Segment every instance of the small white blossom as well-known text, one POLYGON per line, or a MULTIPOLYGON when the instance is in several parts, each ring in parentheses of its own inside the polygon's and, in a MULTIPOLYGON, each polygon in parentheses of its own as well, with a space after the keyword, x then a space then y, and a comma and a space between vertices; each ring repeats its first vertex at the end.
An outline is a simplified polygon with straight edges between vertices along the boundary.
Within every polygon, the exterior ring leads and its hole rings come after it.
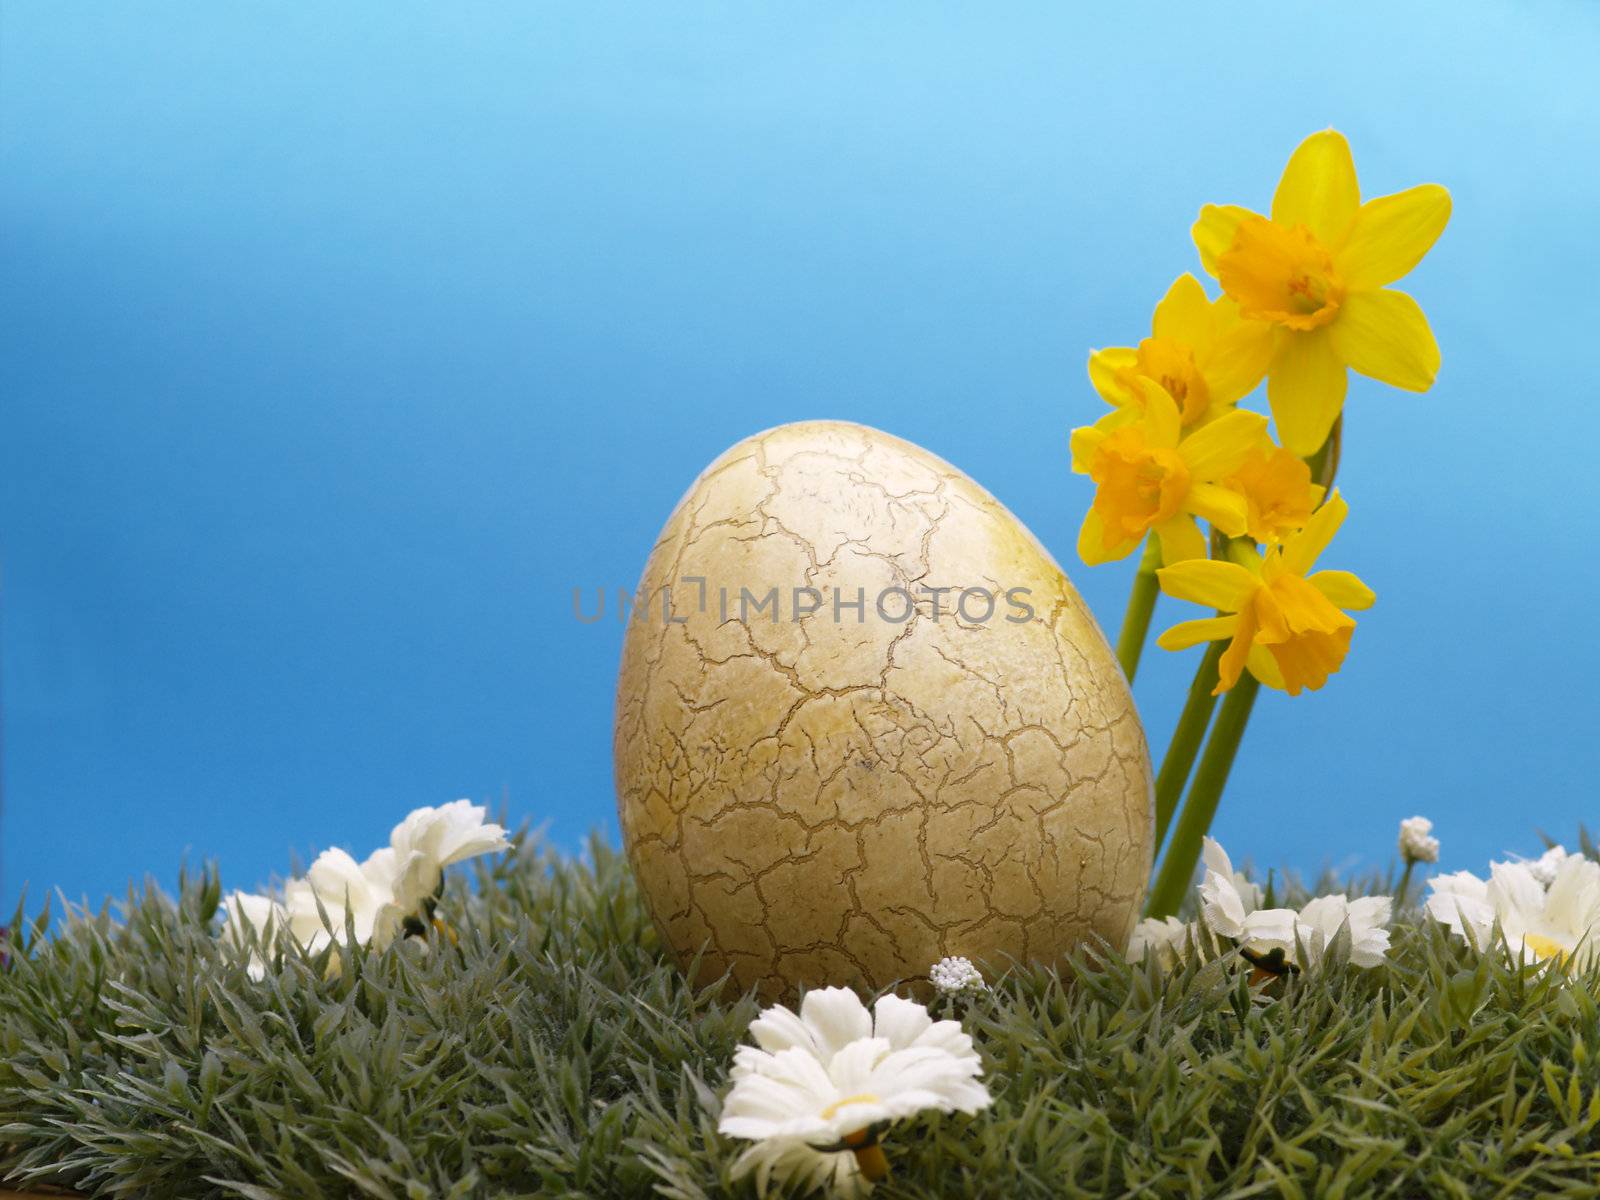
POLYGON ((1439 857, 1440 845, 1439 839, 1430 835, 1433 825, 1430 819, 1420 816, 1414 816, 1400 821, 1398 844, 1401 855, 1406 862, 1437 863, 1439 857))
POLYGON ((981 992, 988 988, 979 970, 965 956, 944 957, 930 968, 929 977, 934 987, 945 996, 981 992))
POLYGON ((1508 950, 1514 958, 1569 961, 1583 967, 1595 960, 1600 933, 1600 865, 1580 855, 1560 854, 1547 884, 1541 880, 1540 862, 1491 862, 1487 881, 1463 870, 1428 880, 1432 893, 1425 904, 1428 915, 1481 952, 1493 943, 1496 926, 1501 930, 1508 950))
POLYGON ((925 1006, 889 994, 878 999, 870 1013, 853 991, 837 987, 808 992, 797 1014, 779 1005, 765 1010, 749 1029, 756 1045, 739 1047, 731 1073, 733 1084, 721 1110, 720 1133, 754 1142, 733 1164, 735 1178, 754 1172, 758 1194, 765 1196, 771 1184, 829 1188, 839 1195, 860 1196, 888 1169, 876 1137, 880 1126, 929 1110, 973 1113, 991 1104, 971 1038, 955 1020, 933 1021, 925 1006))
POLYGON ((1560 867, 1570 856, 1568 851, 1559 844, 1549 848, 1537 859, 1528 862, 1529 869, 1540 884, 1547 887, 1553 882, 1560 867))
POLYGON ((487 809, 464 799, 440 806, 415 809, 392 831, 389 850, 392 856, 393 889, 396 901, 407 914, 417 914, 438 890, 445 867, 479 855, 505 849, 510 845, 503 826, 485 821, 487 809))

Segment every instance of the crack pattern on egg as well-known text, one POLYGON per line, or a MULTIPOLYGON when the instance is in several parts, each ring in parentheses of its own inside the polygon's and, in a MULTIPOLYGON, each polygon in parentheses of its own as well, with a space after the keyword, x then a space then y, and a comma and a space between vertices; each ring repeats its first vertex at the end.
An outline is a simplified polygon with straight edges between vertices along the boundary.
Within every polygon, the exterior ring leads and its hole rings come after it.
POLYGON ((1062 571, 1016 518, 965 474, 913 444, 855 424, 805 421, 741 441, 704 471, 673 512, 647 562, 624 639, 616 718, 615 765, 622 835, 644 897, 666 943, 686 966, 699 955, 702 981, 724 973, 770 997, 798 986, 858 982, 874 988, 923 974, 936 959, 957 953, 1000 969, 1010 960, 1050 963, 1094 937, 1122 947, 1137 917, 1153 854, 1151 771, 1146 741, 1124 679, 1097 624, 1062 571))

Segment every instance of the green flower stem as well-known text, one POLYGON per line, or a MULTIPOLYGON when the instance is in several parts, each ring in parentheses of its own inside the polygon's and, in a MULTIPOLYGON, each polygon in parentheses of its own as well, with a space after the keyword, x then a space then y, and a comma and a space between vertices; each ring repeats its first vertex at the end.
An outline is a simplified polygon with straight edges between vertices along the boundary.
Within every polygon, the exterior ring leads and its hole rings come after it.
POLYGON ((1149 914, 1157 918, 1175 915, 1189 886, 1200 857, 1202 841, 1214 817, 1260 686, 1247 670, 1224 698, 1149 901, 1149 914))
POLYGON ((1402 874, 1395 898, 1395 908, 1400 909, 1405 907, 1409 886, 1416 860, 1406 857, 1402 874))
POLYGON ((1156 536, 1152 534, 1147 537, 1145 549, 1136 572, 1118 639, 1117 656, 1129 683, 1133 682, 1147 636, 1159 590, 1156 572, 1161 565, 1160 545, 1156 536))
POLYGON ((1155 847, 1159 852, 1203 741, 1216 705, 1216 697, 1212 694, 1218 680, 1218 663, 1226 647, 1224 641, 1215 641, 1209 644, 1190 687, 1187 699, 1175 727, 1155 783, 1155 847))

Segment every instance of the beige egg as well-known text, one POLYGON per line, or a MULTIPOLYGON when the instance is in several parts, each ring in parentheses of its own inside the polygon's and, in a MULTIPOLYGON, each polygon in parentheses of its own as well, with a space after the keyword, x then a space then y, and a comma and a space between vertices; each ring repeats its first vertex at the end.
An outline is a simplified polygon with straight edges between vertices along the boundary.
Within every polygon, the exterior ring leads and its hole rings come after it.
POLYGON ((1012 514, 963 472, 913 444, 859 425, 820 420, 783 426, 741 441, 707 468, 676 507, 648 559, 624 639, 614 743, 621 830, 643 894, 667 944, 706 981, 723 973, 771 998, 807 986, 855 983, 875 988, 922 975, 943 955, 963 955, 1001 970, 1012 960, 1049 964, 1095 936, 1121 948, 1137 918, 1153 854, 1152 774, 1145 737, 1124 678, 1094 618, 1057 564, 1012 514))

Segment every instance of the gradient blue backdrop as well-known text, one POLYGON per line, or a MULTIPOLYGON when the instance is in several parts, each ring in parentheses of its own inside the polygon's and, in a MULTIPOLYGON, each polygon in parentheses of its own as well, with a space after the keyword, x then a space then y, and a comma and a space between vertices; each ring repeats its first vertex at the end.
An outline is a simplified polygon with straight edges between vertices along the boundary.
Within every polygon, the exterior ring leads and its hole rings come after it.
MULTIPOLYGON (((0 334, 0 535, 3 539, 5 735, 4 900, 24 884, 96 897, 150 871, 170 883, 180 860, 218 859, 229 885, 253 885, 328 843, 365 850, 409 807, 464 795, 500 799, 571 846, 593 827, 616 830, 608 745, 620 629, 573 620, 572 587, 631 586, 670 506, 707 460, 752 430, 804 416, 856 418, 920 442, 977 476, 1054 548, 1107 626, 1120 616, 1129 566, 1083 569, 1070 556, 1089 488, 1068 473, 1065 431, 1102 411, 1083 374, 1087 348, 1136 340, 1174 274, 1197 266, 1187 230, 1202 201, 1265 204, 1289 150, 1329 123, 1350 135, 1367 195, 1437 179, 1455 193, 1451 228, 1408 286, 1427 308, 1445 355, 1438 386, 1423 398, 1354 383, 1343 486, 1355 507, 1334 555, 1379 591, 1345 671, 1320 694, 1262 702, 1217 828, 1238 852, 1303 868, 1387 862, 1401 815, 1435 816, 1453 869, 1597 817, 1593 511, 1599 411, 1594 380, 1599 8, 1592 4, 1103 5, 1095 15, 1058 5, 122 4, 11 1, 0 21, 0 334)), ((1155 746, 1163 746, 1194 659, 1153 652, 1137 690, 1155 746)))

